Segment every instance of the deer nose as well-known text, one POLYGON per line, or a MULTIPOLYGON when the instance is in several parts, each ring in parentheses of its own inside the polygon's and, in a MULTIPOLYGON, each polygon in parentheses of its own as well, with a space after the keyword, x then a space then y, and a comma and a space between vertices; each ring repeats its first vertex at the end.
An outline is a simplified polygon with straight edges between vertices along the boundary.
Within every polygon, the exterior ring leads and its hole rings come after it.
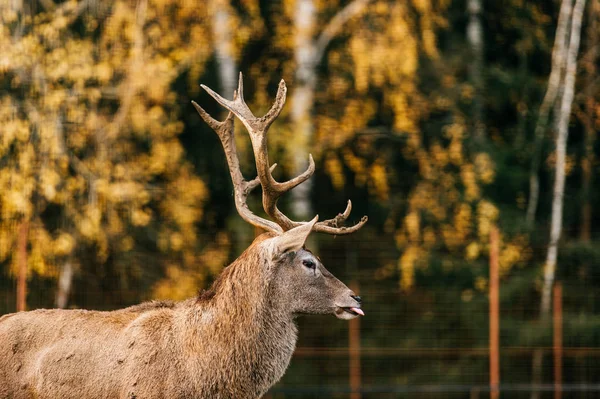
POLYGON ((349 295, 360 304, 362 303, 362 300, 360 296, 354 295, 349 295))

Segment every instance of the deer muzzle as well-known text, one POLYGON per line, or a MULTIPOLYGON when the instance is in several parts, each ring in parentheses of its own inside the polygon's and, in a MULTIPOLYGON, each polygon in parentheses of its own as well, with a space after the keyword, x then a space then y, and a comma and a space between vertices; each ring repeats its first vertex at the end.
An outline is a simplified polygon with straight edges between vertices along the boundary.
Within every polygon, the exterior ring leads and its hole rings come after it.
POLYGON ((337 305, 335 312, 334 311, 335 316, 341 319, 349 320, 354 318, 358 316, 365 316, 364 312, 361 308, 362 299, 358 296, 352 294, 348 296, 350 297, 354 303, 343 304, 341 305, 337 305))

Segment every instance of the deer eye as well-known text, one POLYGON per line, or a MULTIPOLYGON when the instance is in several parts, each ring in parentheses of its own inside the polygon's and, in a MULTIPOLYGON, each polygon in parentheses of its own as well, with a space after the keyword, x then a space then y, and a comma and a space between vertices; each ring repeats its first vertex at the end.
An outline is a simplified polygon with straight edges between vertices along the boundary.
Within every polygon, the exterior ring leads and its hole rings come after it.
POLYGON ((315 269, 316 268, 316 264, 311 260, 303 260, 302 263, 305 267, 307 267, 311 269, 315 269))

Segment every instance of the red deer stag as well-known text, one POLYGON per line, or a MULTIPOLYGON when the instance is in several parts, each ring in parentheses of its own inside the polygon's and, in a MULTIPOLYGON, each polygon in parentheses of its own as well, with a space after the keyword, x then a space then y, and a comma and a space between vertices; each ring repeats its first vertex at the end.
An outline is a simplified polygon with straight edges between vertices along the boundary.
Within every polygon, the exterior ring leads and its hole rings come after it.
POLYGON ((314 171, 312 157, 308 171, 291 180, 281 183, 273 180, 267 154, 266 133, 273 120, 279 115, 285 101, 286 87, 282 79, 273 107, 264 117, 256 118, 244 102, 242 75, 233 101, 226 100, 205 86, 205 90, 230 112, 224 122, 216 121, 194 102, 201 117, 217 132, 224 148, 233 183, 236 208, 244 220, 267 231, 258 237, 243 254, 224 270, 209 290, 192 299, 181 302, 150 302, 111 312, 79 310, 39 310, 7 315, 0 318, 0 398, 77 399, 225 398, 240 399, 259 398, 282 377, 290 361, 297 339, 296 317, 300 314, 333 314, 341 319, 350 319, 363 314, 358 296, 324 268, 317 257, 303 247, 308 235, 313 231, 335 234, 348 234, 357 230, 367 221, 365 216, 355 227, 338 227, 350 214, 351 202, 344 213, 331 220, 303 222, 292 221, 277 209, 277 200, 281 195, 309 178, 314 171), (259 177, 250 181, 244 180, 240 170, 233 134, 234 116, 238 116, 250 133, 259 177), (251 212, 246 203, 248 193, 258 185, 262 186, 263 206, 272 221, 259 217, 251 212))

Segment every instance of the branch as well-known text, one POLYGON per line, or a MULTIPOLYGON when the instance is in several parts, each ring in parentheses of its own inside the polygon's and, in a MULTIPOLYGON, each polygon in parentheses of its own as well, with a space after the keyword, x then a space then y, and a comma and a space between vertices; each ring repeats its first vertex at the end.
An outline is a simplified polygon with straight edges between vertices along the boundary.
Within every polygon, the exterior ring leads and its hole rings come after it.
POLYGON ((361 13, 371 0, 353 0, 353 1, 337 13, 328 23, 319 36, 315 43, 315 56, 314 60, 315 64, 318 64, 322 58, 325 50, 331 41, 341 30, 344 24, 357 15, 361 13))

